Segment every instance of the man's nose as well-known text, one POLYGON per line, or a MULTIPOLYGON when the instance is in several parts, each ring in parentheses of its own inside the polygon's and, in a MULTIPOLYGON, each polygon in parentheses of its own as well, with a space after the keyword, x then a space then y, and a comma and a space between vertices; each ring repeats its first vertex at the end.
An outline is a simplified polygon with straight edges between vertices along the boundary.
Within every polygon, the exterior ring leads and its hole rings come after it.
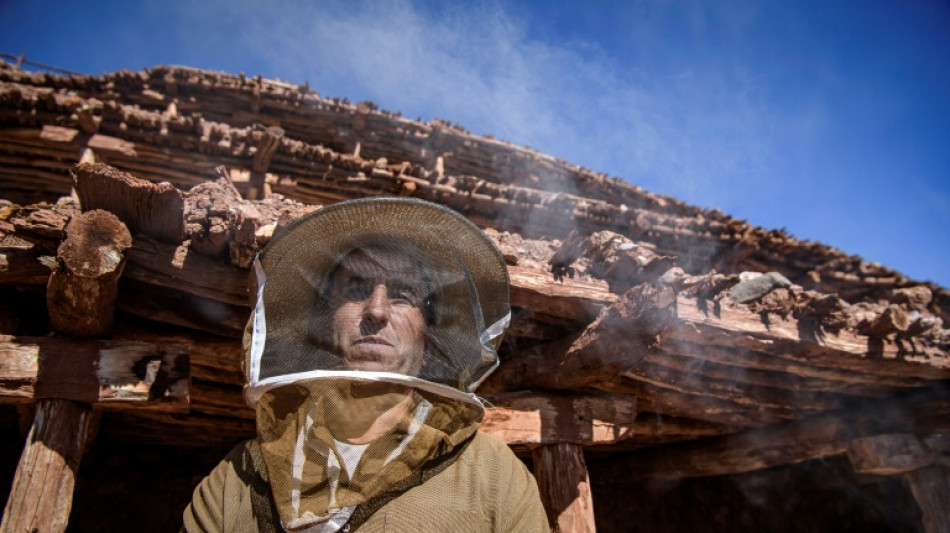
POLYGON ((364 315, 371 320, 378 322, 384 322, 390 320, 391 308, 391 304, 388 295, 388 290, 385 284, 379 284, 374 286, 369 296, 365 302, 364 315))

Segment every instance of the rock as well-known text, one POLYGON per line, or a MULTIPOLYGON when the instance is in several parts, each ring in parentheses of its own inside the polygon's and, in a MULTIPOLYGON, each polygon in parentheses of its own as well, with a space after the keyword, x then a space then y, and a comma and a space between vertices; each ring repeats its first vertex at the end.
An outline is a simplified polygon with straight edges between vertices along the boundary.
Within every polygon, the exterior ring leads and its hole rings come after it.
POLYGON ((743 281, 733 287, 730 292, 731 298, 737 302, 742 303, 749 303, 758 299, 764 296, 776 288, 786 288, 791 287, 792 283, 785 277, 781 274, 776 272, 769 272, 769 273, 743 281))
POLYGON ((932 292, 928 287, 921 285, 898 289, 893 290, 890 300, 894 303, 906 305, 909 309, 925 310, 932 300, 933 296, 932 292))

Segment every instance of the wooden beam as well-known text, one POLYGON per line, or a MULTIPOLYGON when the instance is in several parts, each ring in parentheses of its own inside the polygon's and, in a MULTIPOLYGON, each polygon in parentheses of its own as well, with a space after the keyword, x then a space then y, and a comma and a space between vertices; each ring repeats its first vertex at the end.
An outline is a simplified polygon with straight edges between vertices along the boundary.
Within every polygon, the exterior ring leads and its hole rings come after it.
POLYGON ((185 347, 178 345, 160 345, 131 341, 76 340, 60 337, 22 337, 0 336, 0 403, 16 403, 45 398, 68 399, 92 404, 105 409, 145 409, 172 412, 187 412, 189 408, 189 361, 185 347))
POLYGON ((669 328, 675 317, 675 293, 668 287, 658 288, 645 284, 626 292, 621 300, 606 309, 582 332, 558 341, 524 351, 493 374, 486 383, 490 390, 515 390, 525 388, 573 389, 591 386, 603 381, 613 381, 640 360, 657 340, 658 335, 669 328))
POLYGON ((122 278, 126 280, 132 279, 155 286, 176 290, 185 290, 191 294, 228 304, 242 306, 249 306, 248 286, 250 274, 247 270, 240 269, 213 258, 197 253, 188 246, 162 243, 145 237, 135 239, 132 247, 128 252, 128 263, 122 278))
POLYGON ((636 286, 607 308, 583 331, 551 343, 535 345, 510 357, 483 385, 484 391, 497 392, 529 388, 568 390, 590 387, 611 392, 635 394, 659 413, 745 427, 805 417, 818 412, 839 409, 857 400, 883 396, 911 388, 925 388, 930 383, 950 377, 950 356, 936 345, 884 344, 874 353, 872 339, 845 330, 818 338, 803 338, 796 320, 776 317, 766 325, 760 315, 739 307, 703 310, 698 299, 673 294, 670 288, 645 285, 636 286))
POLYGON ((568 443, 580 445, 611 444, 633 437, 636 418, 636 397, 612 394, 588 395, 546 394, 523 392, 506 394, 487 394, 483 397, 489 405, 480 429, 499 437, 511 446, 519 448, 561 443, 568 443))
MULTIPOLYGON (((514 390, 527 387, 569 389, 613 381, 626 374, 636 377, 637 364, 651 353, 662 354, 667 344, 677 353, 708 346, 718 350, 714 355, 725 355, 723 348, 751 353, 755 357, 734 357, 729 364, 757 369, 764 357, 772 358, 769 367, 794 373, 803 368, 815 368, 815 372, 802 372, 809 377, 825 369, 825 376, 856 371, 865 383, 873 383, 873 376, 880 376, 894 386, 923 386, 928 381, 950 378, 950 355, 936 347, 920 347, 917 353, 895 342, 883 345, 880 352, 872 353, 868 337, 847 331, 825 335, 817 342, 801 338, 796 320, 774 317, 770 324, 763 323, 761 316, 745 309, 724 307, 717 313, 703 311, 696 298, 676 297, 660 288, 637 286, 612 305, 581 333, 572 338, 526 350, 504 366, 489 379, 496 390, 514 390)), ((703 359, 701 352, 685 355, 703 359)))
MULTIPOLYGON (((89 434, 91 405, 57 396, 65 389, 67 398, 76 391, 82 393, 98 384, 94 379, 88 380, 94 370, 91 359, 85 360, 65 350, 54 350, 46 357, 37 357, 37 368, 49 367, 49 373, 60 377, 49 381, 66 386, 50 387, 43 381, 34 393, 40 397, 31 433, 24 447, 8 500, 2 527, 2 531, 64 531, 68 521, 76 475, 89 434)), ((127 228, 114 214, 94 209, 72 218, 66 227, 66 237, 57 249, 56 266, 47 286, 47 305, 50 323, 57 332, 78 337, 105 336, 112 328, 114 306, 125 258, 123 253, 131 244, 131 237, 127 228)))
POLYGON ((618 297, 610 292, 605 282, 568 279, 558 283, 550 273, 516 266, 508 266, 511 288, 511 305, 530 310, 535 314, 544 315, 585 323, 592 321, 604 307, 617 301, 618 297))
POLYGON ((879 341, 845 328, 837 333, 819 331, 813 339, 801 331, 802 324, 792 316, 785 318, 770 313, 767 320, 743 306, 724 305, 717 311, 712 311, 695 299, 679 296, 677 303, 677 316, 679 323, 665 334, 671 338, 709 345, 751 350, 783 357, 791 362, 804 363, 812 366, 888 376, 937 380, 950 378, 950 353, 937 346, 920 345, 915 346, 896 340, 879 341))
POLYGON ((533 451, 533 471, 537 481, 541 498, 548 516, 549 523, 554 533, 593 533, 595 529, 592 498, 590 488, 590 481, 583 455, 583 448, 577 444, 562 443, 542 446, 533 451))
POLYGON ((60 532, 65 531, 71 507, 75 478, 88 434, 88 430, 92 411, 87 404, 69 401, 46 400, 38 403, 36 415, 16 471, 0 528, 3 533, 9 533, 29 531, 60 532))

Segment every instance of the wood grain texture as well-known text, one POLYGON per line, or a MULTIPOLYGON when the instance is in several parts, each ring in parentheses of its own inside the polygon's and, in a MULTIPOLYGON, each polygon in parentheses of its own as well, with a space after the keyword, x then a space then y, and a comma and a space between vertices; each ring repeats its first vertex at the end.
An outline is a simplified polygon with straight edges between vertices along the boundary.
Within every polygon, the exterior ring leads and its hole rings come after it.
POLYGON ((36 415, 17 468, 0 528, 3 533, 17 533, 28 531, 60 532, 65 531, 72 503, 72 495, 90 420, 91 409, 88 405, 67 400, 47 399, 38 402, 36 415))
POLYGON ((538 447, 533 453, 534 474, 537 480, 540 493, 553 532, 568 533, 592 533, 596 530, 594 520, 593 501, 590 489, 590 481, 584 459, 582 446, 575 444, 562 443, 538 447))
POLYGON ((188 356, 184 345, 159 345, 134 341, 78 340, 60 337, 22 337, 0 336, 0 403, 29 401, 46 398, 72 399, 107 409, 148 409, 175 412, 187 412, 189 408, 189 390, 190 372, 188 356))
POLYGON ((105 211, 95 210, 86 212, 71 219, 66 229, 66 237, 57 250, 56 268, 50 277, 47 289, 47 303, 51 325, 59 332, 78 337, 92 337, 105 335, 112 327, 115 301, 118 293, 118 284, 125 262, 124 252, 132 245, 131 237, 125 225, 113 214, 105 211))

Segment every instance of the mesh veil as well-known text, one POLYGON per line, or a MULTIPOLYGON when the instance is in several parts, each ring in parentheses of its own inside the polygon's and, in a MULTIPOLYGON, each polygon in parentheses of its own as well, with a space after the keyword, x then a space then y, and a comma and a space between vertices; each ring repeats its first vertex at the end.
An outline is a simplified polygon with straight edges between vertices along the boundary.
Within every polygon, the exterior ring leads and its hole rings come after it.
POLYGON ((425 305, 425 362, 417 377, 469 393, 498 363, 492 340, 498 337, 509 316, 507 271, 502 256, 492 242, 473 224, 449 209, 421 200, 398 198, 373 198, 340 203, 319 210, 292 223, 263 251, 259 259, 258 294, 246 363, 250 403, 254 403, 259 385, 266 389, 269 383, 295 381, 294 376, 304 372, 348 370, 329 336, 333 284, 344 259, 363 252, 384 271, 389 261, 395 262, 392 274, 404 274, 407 287, 420 293, 412 295, 425 305))
POLYGON ((454 211, 425 201, 402 198, 373 198, 339 203, 310 213, 288 226, 262 251, 255 266, 258 284, 255 309, 245 334, 246 398, 257 411, 258 435, 283 527, 294 531, 319 526, 321 531, 337 531, 355 507, 401 485, 432 460, 449 454, 474 434, 484 412, 472 390, 497 366, 496 342, 509 317, 507 268, 498 249, 479 229, 454 211))

